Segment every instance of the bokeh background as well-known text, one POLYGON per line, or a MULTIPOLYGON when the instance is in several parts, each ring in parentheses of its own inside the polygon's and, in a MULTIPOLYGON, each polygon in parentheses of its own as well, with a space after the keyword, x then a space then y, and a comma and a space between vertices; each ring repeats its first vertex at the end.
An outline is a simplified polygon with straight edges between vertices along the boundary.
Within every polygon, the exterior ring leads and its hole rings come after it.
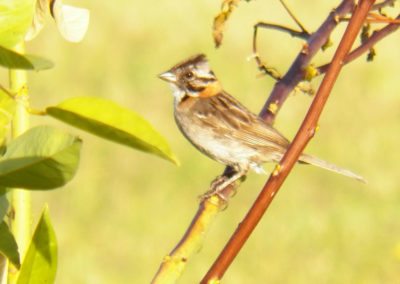
MULTIPOLYGON (((272 79, 259 75, 254 61, 250 60, 253 25, 261 20, 295 26, 277 1, 260 1, 242 2, 230 19, 222 47, 216 51, 211 38, 212 20, 219 10, 220 1, 183 1, 161 0, 155 1, 122 0, 118 1, 71 1, 67 3, 91 9, 90 27, 84 42, 77 44, 65 42, 58 34, 51 19, 39 37, 27 45, 29 52, 50 58, 57 66, 52 70, 29 74, 32 107, 41 109, 73 96, 90 95, 111 99, 138 112, 146 118, 167 138, 182 164, 179 168, 156 157, 105 141, 47 118, 33 118, 32 124, 51 124, 60 126, 82 137, 84 144, 80 169, 72 182, 60 190, 34 193, 35 221, 44 203, 48 202, 59 244, 59 266, 56 280, 59 284, 82 283, 149 283, 162 259, 177 243, 197 209, 197 197, 206 190, 210 182, 224 167, 197 152, 180 134, 173 120, 171 92, 166 84, 157 78, 158 74, 183 59, 198 52, 206 53, 215 72, 227 90, 255 112, 259 111, 274 84, 272 79)), ((258 227, 225 276, 223 283, 398 283, 400 276, 400 233, 399 214, 400 194, 399 149, 400 101, 399 97, 400 33, 396 33, 377 45, 377 59, 367 64, 364 57, 344 68, 320 121, 320 130, 307 148, 308 152, 362 174, 370 182, 366 185, 313 167, 296 166, 258 227)), ((189 263, 180 283, 197 283, 207 270, 256 197, 267 177, 251 173, 225 211, 220 214, 207 237, 204 247, 189 263)), ((260 53, 267 62, 284 72, 302 46, 302 42, 287 35, 269 31, 260 31, 260 53)), ((309 96, 298 93, 290 97, 278 117, 275 126, 291 139, 299 126, 311 101, 309 96)), ((290 1, 289 5, 309 30, 313 31, 339 1, 290 1)), ((332 56, 334 48, 315 59, 316 66, 332 56)), ((332 38, 336 44, 343 29, 339 28, 332 38)))

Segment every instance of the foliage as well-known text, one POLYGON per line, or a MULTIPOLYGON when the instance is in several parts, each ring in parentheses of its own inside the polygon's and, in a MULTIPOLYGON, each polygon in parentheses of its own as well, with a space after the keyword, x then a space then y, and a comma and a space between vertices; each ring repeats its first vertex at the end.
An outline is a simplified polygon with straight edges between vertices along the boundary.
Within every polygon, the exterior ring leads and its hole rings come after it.
POLYGON ((9 143, 6 152, 0 161, 0 186, 12 188, 37 189, 52 189, 60 187, 64 185, 72 179, 78 167, 79 157, 82 141, 77 137, 71 135, 52 127, 46 126, 39 126, 29 130, 9 143))
POLYGON ((108 100, 96 97, 77 97, 67 100, 56 106, 46 108, 46 113, 53 117, 71 125, 87 131, 100 137, 147 152, 152 153, 177 164, 177 160, 172 153, 165 139, 146 121, 141 117, 132 111, 124 107, 118 105, 108 100))
POLYGON ((11 69, 16 69, 35 70, 37 71, 42 70, 49 69, 53 67, 53 63, 43 58, 37 56, 31 55, 22 55, 18 53, 0 46, 0 66, 2 66, 11 69))
POLYGON ((47 207, 46 205, 33 235, 32 240, 21 267, 16 284, 31 284, 50 283, 54 283, 57 267, 57 242, 54 230, 51 223, 47 207))
MULTIPOLYGON (((84 97, 72 98, 55 106, 47 107, 45 112, 30 110, 25 71, 16 73, 12 70, 42 70, 53 68, 54 64, 47 59, 37 56, 24 54, 23 49, 16 50, 15 46, 22 47, 24 38, 33 39, 43 27, 45 17, 50 10, 63 37, 70 41, 76 42, 81 40, 86 32, 89 19, 89 11, 85 9, 64 5, 60 1, 36 0, 8 1, 2 0, 0 4, 0 65, 10 70, 10 85, 23 86, 17 89, 9 90, 0 83, 0 141, 2 145, 0 163, 0 253, 9 260, 10 266, 8 278, 10 283, 54 283, 57 266, 57 246, 55 234, 51 224, 47 207, 45 209, 32 237, 26 254, 18 249, 17 241, 31 236, 20 236, 12 229, 15 221, 30 227, 30 220, 18 220, 14 218, 30 218, 30 212, 21 215, 12 204, 29 202, 19 195, 14 195, 15 190, 47 190, 59 188, 71 181, 77 171, 79 163, 82 141, 79 137, 65 132, 55 127, 42 125, 32 128, 23 129, 28 123, 26 114, 47 114, 57 119, 111 141, 126 145, 132 148, 154 154, 177 164, 177 160, 165 139, 144 119, 128 108, 119 105, 111 101, 94 97, 84 97), (12 128, 23 130, 19 134, 7 143, 12 128), (22 266, 19 260, 23 258, 22 266)), ((25 208, 30 208, 30 204, 26 204, 25 208)))
POLYGON ((7 257, 12 264, 18 268, 20 267, 20 257, 18 251, 18 247, 16 242, 8 226, 5 221, 1 221, 0 226, 0 251, 3 255, 7 257))

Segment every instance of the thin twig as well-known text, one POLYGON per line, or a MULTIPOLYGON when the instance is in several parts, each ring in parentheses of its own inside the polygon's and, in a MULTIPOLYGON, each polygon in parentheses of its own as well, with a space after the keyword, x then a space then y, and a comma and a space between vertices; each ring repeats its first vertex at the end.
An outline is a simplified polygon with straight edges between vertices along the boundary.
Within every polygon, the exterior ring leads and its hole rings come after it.
POLYGON ((302 31, 304 33, 309 34, 309 32, 307 30, 297 18, 291 10, 283 0, 280 0, 280 2, 284 8, 293 20, 298 26, 302 31))
MULTIPOLYGON (((381 29, 377 31, 374 31, 371 36, 367 39, 358 47, 349 53, 346 57, 343 64, 347 64, 359 57, 366 52, 376 44, 376 43, 389 35, 399 29, 400 25, 396 24, 388 24, 388 25, 381 29)), ((330 64, 329 63, 324 65, 317 67, 318 73, 322 74, 326 72, 330 64)), ((400 15, 399 15, 395 18, 400 20, 400 15)))
POLYGON ((259 22, 254 25, 253 42, 253 52, 254 58, 257 64, 259 69, 276 80, 280 80, 281 76, 279 72, 273 67, 269 67, 263 63, 258 53, 257 44, 257 36, 258 28, 274 29, 280 31, 289 33, 291 36, 300 38, 306 40, 311 35, 307 30, 297 18, 291 10, 283 0, 280 0, 281 4, 289 15, 298 26, 301 31, 297 31, 293 29, 283 25, 271 23, 263 22, 259 22))
POLYGON ((379 10, 385 7, 390 6, 394 6, 394 4, 396 0, 385 0, 380 3, 378 3, 374 4, 372 8, 370 9, 373 10, 379 10))
MULTIPOLYGON (((382 24, 400 24, 400 20, 375 14, 371 13, 370 13, 368 18, 366 20, 367 23, 382 24)), ((340 19, 341 22, 347 22, 351 19, 349 17, 345 17, 340 19)))
POLYGON ((280 74, 276 69, 272 67, 268 67, 267 65, 263 63, 258 53, 257 44, 257 36, 258 28, 262 28, 273 29, 280 31, 289 33, 291 36, 296 37, 303 39, 307 39, 310 35, 307 31, 297 31, 291 28, 287 27, 283 25, 264 22, 259 22, 254 25, 253 42, 253 55, 256 62, 259 70, 265 73, 273 78, 278 81, 283 77, 280 74))
POLYGON ((220 280, 233 260, 236 256, 262 217, 271 202, 296 162, 305 147, 314 134, 318 119, 327 100, 339 73, 342 67, 342 63, 346 55, 349 51, 369 11, 375 0, 363 0, 357 7, 334 56, 331 64, 326 74, 303 122, 294 140, 282 159, 276 170, 269 178, 262 191, 243 221, 242 221, 233 235, 219 256, 201 282, 202 284, 206 284, 212 281, 216 283, 220 280))
POLYGON ((338 20, 352 10, 354 6, 354 1, 350 0, 343 0, 337 8, 331 12, 327 18, 319 28, 309 38, 305 47, 301 50, 293 63, 285 75, 275 85, 269 97, 259 115, 268 123, 273 124, 275 117, 291 92, 304 78, 303 74, 303 70, 310 64, 312 59, 321 48, 325 44, 329 38, 329 36, 338 24, 338 20), (270 105, 274 105, 275 112, 272 112, 270 105))
POLYGON ((369 15, 367 19, 367 22, 371 23, 375 21, 377 22, 375 23, 384 23, 388 24, 392 23, 395 24, 399 24, 400 22, 399 20, 394 19, 390 17, 379 14, 373 13, 369 13, 369 15))
POLYGON ((255 30, 261 27, 263 28, 274 29, 280 31, 289 33, 291 36, 300 38, 306 40, 310 35, 311 34, 306 31, 297 31, 293 29, 283 25, 270 23, 264 22, 258 22, 254 27, 255 30))

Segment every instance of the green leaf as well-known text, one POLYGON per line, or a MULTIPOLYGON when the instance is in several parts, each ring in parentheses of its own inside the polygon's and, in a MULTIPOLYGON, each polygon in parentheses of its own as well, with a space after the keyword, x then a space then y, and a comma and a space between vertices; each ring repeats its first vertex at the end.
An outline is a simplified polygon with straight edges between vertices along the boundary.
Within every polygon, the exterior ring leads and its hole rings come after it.
MULTIPOLYGON (((15 109, 16 104, 14 99, 11 98, 10 95, 6 94, 3 90, 0 89, 0 148, 5 142, 5 141, 7 133, 11 126, 11 121, 14 115, 15 109)), ((0 150, 0 156, 3 154, 0 150)))
POLYGON ((20 0, 16 1, 4 0, 0 0, 0 45, 5 46, 10 48, 14 46, 23 40, 26 33, 28 29, 32 23, 33 14, 36 1, 34 0, 20 0))
POLYGON ((145 120, 136 113, 113 102, 105 99, 94 97, 78 97, 69 99, 54 107, 48 107, 46 111, 51 116, 76 127, 84 130, 101 137, 121 144, 154 154, 178 164, 178 161, 171 151, 169 146, 164 138, 145 120))
POLYGON ((48 126, 39 126, 29 130, 14 140, 10 143, 5 154, 0 160, 0 186, 9 187, 15 187, 29 189, 53 189, 64 185, 73 178, 78 166, 81 143, 80 139, 55 128, 48 126))
POLYGON ((18 268, 20 267, 20 259, 18 251, 18 247, 16 242, 6 223, 2 220, 0 223, 0 251, 4 256, 8 258, 11 263, 18 268))
POLYGON ((47 283, 49 284, 54 283, 57 267, 57 242, 54 230, 49 217, 47 205, 43 211, 41 218, 34 233, 32 240, 22 264, 20 272, 16 284, 42 284, 47 283))
POLYGON ((6 195, 6 188, 1 188, 0 186, 0 221, 2 221, 7 212, 9 207, 9 203, 7 198, 6 195))
POLYGON ((48 69, 54 67, 54 64, 50 61, 44 58, 38 56, 32 55, 23 55, 8 49, 0 46, 0 65, 7 68, 12 69, 37 70, 36 71, 48 69))

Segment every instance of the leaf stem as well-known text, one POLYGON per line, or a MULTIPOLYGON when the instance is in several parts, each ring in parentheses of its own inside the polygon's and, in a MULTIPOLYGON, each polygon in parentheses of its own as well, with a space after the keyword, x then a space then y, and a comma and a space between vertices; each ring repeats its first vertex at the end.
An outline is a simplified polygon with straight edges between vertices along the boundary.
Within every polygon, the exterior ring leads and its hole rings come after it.
MULTIPOLYGON (((20 257, 22 259, 29 245, 31 234, 32 213, 31 212, 31 195, 29 191, 21 189, 14 189, 9 193, 11 194, 10 203, 11 207, 9 223, 19 248, 20 257)), ((27 86, 27 72, 23 70, 10 69, 9 74, 9 81, 11 93, 15 93, 16 109, 12 124, 12 137, 15 138, 24 133, 29 127, 29 114, 27 110, 29 108, 27 86)), ((9 273, 8 277, 9 283, 14 283, 16 279, 17 270, 9 264, 9 273)), ((15 51, 22 53, 24 53, 24 43, 22 42, 15 47, 15 51)))

